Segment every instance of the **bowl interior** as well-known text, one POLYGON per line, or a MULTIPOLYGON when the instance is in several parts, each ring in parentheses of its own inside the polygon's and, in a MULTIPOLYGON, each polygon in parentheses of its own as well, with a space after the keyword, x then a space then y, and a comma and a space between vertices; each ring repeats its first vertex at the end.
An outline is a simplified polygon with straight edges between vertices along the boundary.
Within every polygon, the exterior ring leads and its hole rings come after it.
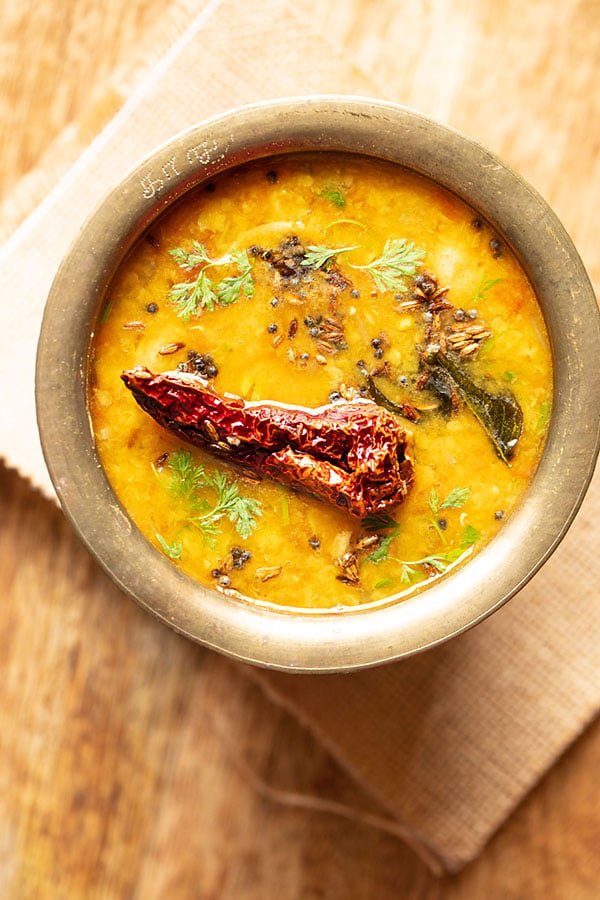
POLYGON ((414 653, 463 631, 498 608, 526 583, 556 547, 577 511, 592 474, 599 443, 600 377, 596 363, 600 342, 598 307, 580 258, 556 216, 533 189, 481 145, 408 109, 361 98, 320 97, 278 101, 244 108, 194 127, 160 148, 127 175, 93 213, 58 272, 48 300, 39 343, 36 390, 39 428, 47 464, 62 506, 82 540, 119 585, 153 614, 188 637, 247 662, 296 671, 340 671, 372 665, 414 653), (107 285, 136 239, 167 207, 205 179, 248 160, 304 150, 338 150, 373 156, 403 165, 440 183, 482 214, 510 244, 533 284, 545 318, 553 351, 554 405, 544 454, 523 502, 492 542, 463 567, 421 593, 393 604, 335 610, 287 610, 233 599, 199 585, 178 570, 146 541, 119 504, 97 458, 87 404, 88 361, 95 326, 107 285))

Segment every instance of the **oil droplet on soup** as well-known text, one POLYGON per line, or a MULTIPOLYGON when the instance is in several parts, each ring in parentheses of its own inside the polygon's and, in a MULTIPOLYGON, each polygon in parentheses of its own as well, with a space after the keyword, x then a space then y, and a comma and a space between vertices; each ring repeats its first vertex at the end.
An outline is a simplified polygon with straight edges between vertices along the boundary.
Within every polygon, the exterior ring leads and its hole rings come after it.
POLYGON ((540 460, 552 401, 551 356, 544 321, 531 286, 509 246, 477 212, 435 183, 395 165, 348 155, 315 152, 259 161, 216 176, 160 216, 139 240, 112 280, 96 330, 90 384, 90 408, 99 456, 117 496, 142 533, 178 567, 206 586, 257 600, 298 607, 338 607, 384 601, 418 591, 469 559, 492 539, 519 502, 540 460), (235 466, 160 426, 138 405, 121 380, 122 372, 136 367, 201 375, 218 394, 311 408, 361 397, 387 406, 409 434, 415 481, 403 503, 361 519, 330 503, 235 466), (500 402, 509 426, 481 416, 477 396, 500 402))

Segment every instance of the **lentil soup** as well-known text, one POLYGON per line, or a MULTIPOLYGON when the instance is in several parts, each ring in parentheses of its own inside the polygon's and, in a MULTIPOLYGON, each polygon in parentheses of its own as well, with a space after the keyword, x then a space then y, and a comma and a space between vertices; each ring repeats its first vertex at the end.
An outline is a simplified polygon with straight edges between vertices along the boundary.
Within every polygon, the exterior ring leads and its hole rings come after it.
POLYGON ((121 503, 149 541, 195 580, 229 594, 286 606, 327 608, 382 602, 420 590, 472 556, 492 539, 522 498, 540 459, 552 400, 551 354, 543 318, 530 283, 509 247, 482 217, 451 193, 420 175, 381 161, 334 153, 305 153, 259 161, 223 173, 195 190, 157 219, 132 250, 112 281, 95 332, 90 382, 90 408, 99 458, 121 503), (237 437, 220 433, 219 423, 205 422, 200 447, 183 439, 170 414, 156 421, 124 385, 123 371, 142 373, 142 380, 173 373, 167 396, 177 399, 178 384, 197 382, 213 396, 253 409, 270 403, 285 412, 303 410, 327 417, 348 407, 367 413, 375 407, 394 420, 405 457, 399 502, 363 514, 273 479, 234 459, 237 437))

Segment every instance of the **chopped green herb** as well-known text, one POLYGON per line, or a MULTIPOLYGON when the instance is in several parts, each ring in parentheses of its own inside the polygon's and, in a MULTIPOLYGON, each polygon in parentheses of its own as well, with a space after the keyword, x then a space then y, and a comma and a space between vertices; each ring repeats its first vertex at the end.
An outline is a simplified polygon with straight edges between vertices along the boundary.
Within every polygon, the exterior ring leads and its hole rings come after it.
POLYGON ((207 275, 203 269, 194 282, 185 282, 173 285, 167 299, 176 307, 178 315, 187 322, 191 316, 196 314, 200 308, 212 310, 219 299, 215 292, 213 281, 207 275))
POLYGON ((346 197, 342 186, 338 185, 328 185, 317 195, 327 200, 340 210, 346 206, 346 197))
POLYGON ((237 251, 231 254, 232 262, 237 266, 240 271, 238 275, 224 278, 217 286, 216 292, 219 302, 224 305, 228 305, 236 301, 242 296, 253 297, 254 285, 252 277, 252 267, 248 255, 246 251, 237 251))
POLYGON ((485 294, 494 287, 503 281, 504 279, 500 278, 492 279, 487 279, 484 274, 475 293, 470 300, 468 304, 475 304, 484 298, 485 294))
POLYGON ((377 551, 366 559, 377 564, 386 560, 398 563, 400 567, 400 580, 402 584, 409 584, 415 580, 422 579, 432 570, 437 574, 443 574, 451 564, 470 552, 470 548, 476 540, 475 533, 479 538, 479 533, 475 528, 466 536, 466 528, 461 545, 443 553, 428 555, 418 560, 401 560, 390 556, 387 552, 392 536, 387 541, 384 553, 376 557, 377 551))
POLYGON ((375 589, 381 589, 389 587, 393 584, 393 579, 388 577, 389 578, 384 578, 378 581, 374 586, 375 589))
POLYGON ((432 514, 431 522, 440 537, 445 542, 444 536, 438 520, 438 515, 441 510, 453 508, 461 508, 469 497, 471 492, 469 488, 454 488, 442 502, 440 500, 436 490, 432 487, 428 500, 428 504, 432 514))
MULTIPOLYGON (((459 545, 443 553, 429 555, 420 559, 407 561, 398 559, 389 555, 391 543, 401 531, 396 522, 384 513, 366 517, 361 524, 368 530, 380 530, 394 526, 393 531, 383 539, 366 560, 378 565, 384 561, 397 562, 400 566, 400 582, 406 585, 417 579, 422 578, 427 574, 427 568, 432 569, 437 573, 443 573, 449 565, 464 555, 481 536, 479 531, 473 525, 466 525, 459 545)), ((467 500, 471 490, 458 488, 450 492, 444 501, 440 502, 436 492, 432 490, 429 501, 430 507, 435 516, 439 510, 446 508, 460 508, 467 500)), ((391 581, 385 580, 376 586, 388 586, 391 581)), ((441 534, 437 521, 433 520, 437 530, 441 534)))
POLYGON ((461 508, 469 498, 471 492, 469 488, 454 488, 448 495, 444 501, 439 505, 439 509, 450 508, 461 508))
POLYGON ((261 514, 260 502, 252 498, 245 498, 240 495, 238 485, 234 482, 228 482, 227 477, 217 470, 212 477, 205 475, 205 483, 217 493, 217 503, 204 514, 190 517, 190 522, 197 527, 206 535, 213 535, 217 533, 217 523, 224 515, 235 525, 236 529, 242 538, 248 538, 256 526, 255 516, 261 514))
MULTIPOLYGON (((415 275, 418 267, 421 263, 426 252, 419 249, 412 243, 404 239, 395 239, 386 241, 382 255, 370 263, 363 265, 351 265, 352 268, 368 271, 373 278, 378 289, 383 292, 387 290, 402 291, 407 290, 406 279, 415 275)), ((317 268, 327 267, 333 258, 342 253, 357 249, 360 245, 337 248, 331 248, 321 245, 309 245, 302 265, 317 268)), ((354 220, 343 220, 350 222, 354 220)))
POLYGON ((182 248, 178 247, 168 252, 174 258, 179 267, 187 271, 191 271, 201 265, 212 264, 213 260, 209 256, 204 245, 193 239, 191 251, 186 251, 182 248))
POLYGON ((547 428, 549 423, 551 410, 551 405, 550 401, 543 401, 540 405, 537 426, 536 426, 538 431, 545 431, 547 428))
POLYGON ((111 300, 105 306, 102 311, 100 318, 101 324, 105 324, 108 319, 112 309, 113 304, 111 300))
POLYGON ((390 516, 384 512, 379 513, 372 513, 366 516, 362 521, 362 525, 364 529, 370 532, 375 532, 392 528, 398 528, 398 523, 390 516))
POLYGON ((194 462, 191 452, 179 448, 168 456, 168 465, 171 475, 168 485, 168 489, 173 498, 184 500, 190 504, 197 503, 197 493, 205 484, 205 472, 203 466, 194 462))
POLYGON ((407 291, 406 279, 414 276, 422 262, 425 252, 405 239, 393 239, 386 242, 382 255, 368 264, 359 266, 353 264, 352 268, 368 271, 372 276, 378 290, 384 292, 388 290, 402 292, 407 291))
POLYGON ((503 372, 503 379, 509 383, 513 383, 516 381, 517 377, 516 373, 508 371, 503 372))
POLYGON ((173 285, 168 295, 168 299, 176 308, 179 316, 185 321, 203 309, 213 310, 216 304, 229 305, 243 296, 252 297, 254 288, 251 263, 246 251, 235 251, 219 259, 214 260, 210 258, 203 244, 193 240, 191 252, 179 247, 169 251, 181 269, 190 272, 200 266, 203 267, 194 279, 173 285), (207 268, 234 264, 238 270, 238 274, 224 278, 219 282, 214 282, 207 273, 207 268))
POLYGON ((381 540, 375 551, 368 556, 367 559, 377 564, 387 559, 388 559, 389 549, 391 542, 399 533, 401 529, 397 528, 387 536, 381 540))
POLYGON ((455 562, 463 556, 468 551, 468 547, 464 547, 461 543, 461 546, 452 549, 444 553, 426 556, 419 560, 409 561, 402 561, 402 567, 401 580, 406 581, 414 580, 414 578, 422 575, 424 567, 426 575, 427 568, 432 569, 438 574, 444 573, 451 563, 455 562))
POLYGON ((464 529, 460 545, 462 549, 466 549, 476 543, 480 539, 481 535, 480 531, 472 525, 467 524, 464 529))
POLYGON ((331 248, 321 245, 308 245, 307 252, 302 262, 303 266, 319 269, 325 267, 338 255, 358 248, 359 245, 337 248, 331 248))
POLYGON ((182 543, 176 541, 168 542, 157 532, 155 536, 163 552, 172 560, 178 560, 181 558, 182 550, 182 543))
POLYGON ((424 573, 422 571, 418 571, 412 566, 406 563, 402 564, 400 579, 402 584, 410 584, 414 580, 419 577, 424 577, 424 573))
POLYGON ((468 524, 465 527, 461 541, 461 548, 466 548, 471 546, 479 540, 482 534, 472 525, 468 524))
MULTIPOLYGON (((166 487, 172 497, 185 502, 190 510, 185 522, 199 529, 210 544, 218 532, 218 523, 224 516, 231 521, 242 538, 248 538, 256 526, 256 516, 263 514, 260 502, 254 499, 241 496, 236 481, 230 482, 223 473, 216 471, 212 474, 207 473, 202 465, 195 464, 190 451, 180 449, 169 455, 168 463, 169 479, 166 487), (216 501, 211 505, 201 492, 206 489, 212 490, 216 495, 216 501)), ((164 550, 172 545, 163 544, 157 536, 164 550)))

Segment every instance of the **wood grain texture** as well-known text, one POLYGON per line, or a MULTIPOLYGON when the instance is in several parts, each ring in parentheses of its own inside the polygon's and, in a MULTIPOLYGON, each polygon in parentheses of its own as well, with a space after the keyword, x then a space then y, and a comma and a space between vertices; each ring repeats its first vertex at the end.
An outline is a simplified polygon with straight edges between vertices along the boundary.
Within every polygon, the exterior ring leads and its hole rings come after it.
MULTIPOLYGON (((591 727, 523 803, 478 859, 457 876, 437 881, 399 840, 338 815, 279 803, 266 785, 364 804, 354 784, 296 721, 270 704, 235 665, 172 634, 126 599, 93 563, 57 510, 0 466, 0 570, 4 592, 0 625, 0 897, 5 898, 199 898, 233 900, 355 898, 586 900, 598 897, 600 722, 591 727)), ((305 0, 307 13, 341 48, 395 92, 396 99, 471 133, 514 164, 550 201, 573 236, 597 286, 600 282, 600 260, 595 231, 600 195, 600 75, 600 4, 595 0, 564 0, 556 5, 488 0, 423 0, 411 4, 394 0, 305 0)), ((0 198, 37 163, 50 143, 66 126, 85 121, 90 131, 102 124, 102 113, 94 106, 113 73, 128 63, 133 48, 159 53, 162 22, 170 37, 202 3, 137 0, 49 0, 45 3, 0 1, 0 198)))

